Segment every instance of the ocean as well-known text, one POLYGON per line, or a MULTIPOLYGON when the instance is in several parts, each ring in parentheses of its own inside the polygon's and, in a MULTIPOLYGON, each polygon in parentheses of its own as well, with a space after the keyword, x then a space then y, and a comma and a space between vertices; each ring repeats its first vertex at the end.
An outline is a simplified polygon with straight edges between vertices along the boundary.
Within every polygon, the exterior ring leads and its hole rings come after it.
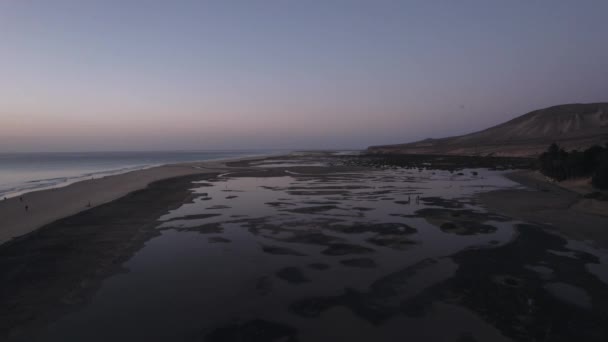
POLYGON ((175 163, 232 158, 246 156, 270 154, 274 151, 262 150, 232 150, 212 151, 158 151, 136 152, 90 152, 72 153, 68 152, 54 153, 0 153, 0 198, 18 196, 28 192, 64 186, 92 177, 96 178, 156 166, 175 163))

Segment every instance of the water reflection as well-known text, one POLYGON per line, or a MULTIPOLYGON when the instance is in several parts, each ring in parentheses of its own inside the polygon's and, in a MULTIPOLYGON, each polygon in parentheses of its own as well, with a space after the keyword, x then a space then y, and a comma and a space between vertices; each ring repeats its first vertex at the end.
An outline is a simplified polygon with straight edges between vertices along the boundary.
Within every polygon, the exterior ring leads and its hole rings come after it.
MULTIPOLYGON (((504 340, 505 329, 490 324, 477 307, 446 298, 450 288, 461 289, 453 280, 463 269, 463 256, 473 250, 498 250, 516 237, 517 223, 503 216, 485 212, 471 197, 477 192, 516 186, 498 172, 483 170, 465 170, 456 174, 445 171, 383 170, 363 173, 317 173, 293 172, 245 177, 226 174, 209 181, 192 183, 196 199, 158 218, 161 235, 153 239, 125 265, 129 272, 108 278, 88 306, 78 312, 64 317, 51 327, 43 340, 100 340, 132 338, 154 340, 181 339, 235 340, 244 339, 265 341, 275 339, 313 341, 342 339, 391 341, 397 338, 504 340)), ((526 287, 520 276, 497 274, 490 282, 511 288, 526 287)), ((582 290, 555 283, 546 286, 557 297, 564 293, 592 301, 582 290)), ((523 265, 520 267, 547 280, 552 277, 538 265, 523 265)), ((558 244, 558 252, 571 251, 558 244)), ((467 277, 485 277, 468 272, 467 277)))

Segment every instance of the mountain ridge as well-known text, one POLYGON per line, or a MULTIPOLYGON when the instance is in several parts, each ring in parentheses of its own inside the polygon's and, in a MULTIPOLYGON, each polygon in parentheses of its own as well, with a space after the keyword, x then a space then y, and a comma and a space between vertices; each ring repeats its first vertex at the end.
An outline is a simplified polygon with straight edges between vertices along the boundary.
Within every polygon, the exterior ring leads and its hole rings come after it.
POLYGON ((568 150, 586 148, 595 144, 603 144, 608 142, 608 102, 583 104, 579 103, 558 105, 532 111, 500 124, 475 132, 463 135, 436 139, 430 138, 410 143, 391 145, 371 146, 367 148, 368 153, 427 154, 518 156, 535 156, 546 150, 547 146, 554 142, 568 150))

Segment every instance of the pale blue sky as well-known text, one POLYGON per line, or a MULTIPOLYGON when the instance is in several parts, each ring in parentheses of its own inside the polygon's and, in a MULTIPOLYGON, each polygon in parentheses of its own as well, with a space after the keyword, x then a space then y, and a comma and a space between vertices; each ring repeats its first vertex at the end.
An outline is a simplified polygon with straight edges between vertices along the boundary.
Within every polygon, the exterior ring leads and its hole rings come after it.
POLYGON ((608 1, 308 1, 86 1, 48 1, 8 0, 0 3, 0 151, 127 150, 244 148, 360 148, 374 144, 405 142, 423 138, 458 134, 484 128, 538 108, 564 103, 608 101, 608 1))

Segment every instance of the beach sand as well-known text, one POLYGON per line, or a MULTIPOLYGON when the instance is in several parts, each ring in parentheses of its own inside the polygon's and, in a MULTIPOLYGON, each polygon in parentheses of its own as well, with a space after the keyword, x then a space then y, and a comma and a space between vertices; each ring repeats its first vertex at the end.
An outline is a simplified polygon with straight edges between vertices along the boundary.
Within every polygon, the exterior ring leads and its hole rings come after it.
POLYGON ((577 240, 590 241, 598 247, 608 247, 608 202, 585 198, 582 196, 594 190, 583 180, 558 183, 551 182, 537 171, 525 170, 508 174, 507 178, 524 185, 526 189, 513 189, 485 192, 477 195, 481 202, 487 209, 524 221, 534 222, 549 226, 564 235, 577 240))
POLYGON ((174 164, 133 171, 127 173, 82 181, 63 187, 32 192, 19 196, 0 201, 0 245, 12 239, 29 233, 45 225, 57 220, 120 198, 134 191, 142 189, 153 182, 170 178, 198 174, 215 173, 225 171, 227 162, 231 161, 257 159, 249 157, 218 161, 208 161, 174 164), (25 206, 29 206, 26 212, 25 206))

